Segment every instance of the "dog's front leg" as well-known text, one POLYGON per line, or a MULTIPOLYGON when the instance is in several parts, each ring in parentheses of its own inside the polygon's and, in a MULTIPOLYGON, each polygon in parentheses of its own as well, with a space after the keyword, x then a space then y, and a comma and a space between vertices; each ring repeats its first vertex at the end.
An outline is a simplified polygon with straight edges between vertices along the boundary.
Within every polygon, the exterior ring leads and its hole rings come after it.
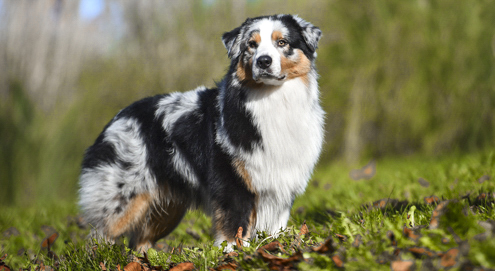
POLYGON ((242 229, 242 240, 243 246, 247 246, 248 244, 247 240, 249 240, 253 233, 256 222, 255 198, 254 194, 248 193, 241 195, 237 193, 232 193, 233 196, 223 198, 214 203, 213 217, 212 218, 215 235, 215 245, 221 246, 224 241, 227 241, 227 247, 225 248, 225 252, 229 252, 233 251, 233 245, 236 245, 236 236, 240 226, 242 229), (241 197, 236 199, 234 196, 241 197))

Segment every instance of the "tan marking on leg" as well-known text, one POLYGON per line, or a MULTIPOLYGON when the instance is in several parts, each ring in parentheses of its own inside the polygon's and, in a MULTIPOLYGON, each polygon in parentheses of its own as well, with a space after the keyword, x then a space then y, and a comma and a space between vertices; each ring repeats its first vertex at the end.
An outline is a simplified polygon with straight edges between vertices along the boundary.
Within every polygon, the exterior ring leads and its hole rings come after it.
POLYGON ((252 180, 251 177, 245 167, 245 165, 244 161, 237 159, 235 161, 234 159, 233 165, 235 168, 238 174, 243 180, 246 185, 247 189, 251 192, 256 194, 256 192, 252 184, 252 180))
POLYGON ((244 232, 244 236, 242 237, 246 240, 250 239, 252 235, 256 233, 255 231, 256 221, 257 212, 256 211, 256 204, 257 200, 255 198, 255 206, 252 211, 247 229, 244 232))
POLYGON ((235 237, 234 235, 230 236, 225 234, 225 216, 222 211, 218 208, 215 208, 213 220, 215 233, 216 239, 220 235, 227 241, 230 243, 235 241, 235 237))
POLYGON ((168 199, 164 197, 160 197, 160 199, 153 203, 150 207, 145 219, 142 220, 140 225, 137 225, 130 234, 131 239, 129 244, 133 247, 141 250, 145 250, 150 247, 151 247, 160 239, 171 233, 179 224, 190 206, 190 201, 186 199, 182 200, 178 198, 168 199))
POLYGON ((107 230, 108 234, 111 238, 115 238, 121 235, 129 230, 134 227, 134 225, 140 221, 144 216, 149 207, 151 200, 150 193, 144 193, 138 195, 128 203, 124 212, 117 220, 110 224, 107 230))

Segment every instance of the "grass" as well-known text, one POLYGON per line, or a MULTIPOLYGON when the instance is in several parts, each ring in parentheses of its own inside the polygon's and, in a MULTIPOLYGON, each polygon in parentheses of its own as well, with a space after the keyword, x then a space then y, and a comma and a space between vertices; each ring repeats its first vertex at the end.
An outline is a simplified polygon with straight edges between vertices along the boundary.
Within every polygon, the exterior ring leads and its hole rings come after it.
POLYGON ((166 269, 184 262, 192 262, 197 269, 204 270, 217 267, 236 266, 243 269, 262 269, 286 267, 308 270, 337 268, 340 260, 347 269, 386 270, 413 265, 417 268, 448 269, 451 265, 456 269, 463 269, 469 266, 495 268, 495 239, 492 234, 495 230, 495 219, 493 191, 495 186, 493 180, 479 181, 483 176, 494 176, 495 152, 485 152, 463 155, 453 155, 440 158, 416 157, 385 158, 376 161, 376 173, 371 179, 355 181, 349 177, 350 167, 338 162, 327 165, 320 165, 306 192, 295 201, 288 227, 276 238, 260 233, 258 240, 251 240, 249 246, 227 257, 221 248, 214 247, 210 231, 211 221, 199 211, 188 213, 181 225, 167 238, 159 242, 155 249, 150 249, 145 258, 131 251, 121 244, 113 245, 84 238, 89 230, 78 227, 76 218, 78 211, 75 201, 67 202, 52 202, 29 208, 11 207, 3 208, 0 214, 0 246, 2 254, 8 254, 3 262, 14 269, 22 268, 33 270, 42 264, 63 270, 102 269, 100 262, 109 270, 116 270, 118 264, 122 268, 131 262, 136 261, 148 266, 161 266, 166 269), (41 248, 42 241, 56 231, 59 236, 50 248, 41 248), (424 197, 437 196, 440 202, 447 201, 439 205, 425 203, 424 197), (429 182, 429 186, 421 185, 419 177, 429 182), (309 232, 300 231, 305 221, 309 232), (281 246, 275 247, 271 241, 279 240, 281 246), (438 227, 433 227, 432 219, 438 221, 438 227), (373 208, 373 201, 379 206, 373 208), (384 206, 380 208, 379 199, 384 206))

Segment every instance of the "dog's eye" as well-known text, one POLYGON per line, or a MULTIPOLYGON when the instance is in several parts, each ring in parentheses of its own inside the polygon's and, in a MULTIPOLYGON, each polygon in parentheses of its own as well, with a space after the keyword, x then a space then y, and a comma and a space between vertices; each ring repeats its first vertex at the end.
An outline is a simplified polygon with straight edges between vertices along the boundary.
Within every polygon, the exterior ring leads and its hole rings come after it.
POLYGON ((287 45, 288 43, 286 40, 282 39, 281 39, 277 41, 277 45, 280 47, 283 47, 287 45))
POLYGON ((257 46, 257 45, 256 41, 252 40, 248 42, 248 46, 251 48, 256 48, 257 46))

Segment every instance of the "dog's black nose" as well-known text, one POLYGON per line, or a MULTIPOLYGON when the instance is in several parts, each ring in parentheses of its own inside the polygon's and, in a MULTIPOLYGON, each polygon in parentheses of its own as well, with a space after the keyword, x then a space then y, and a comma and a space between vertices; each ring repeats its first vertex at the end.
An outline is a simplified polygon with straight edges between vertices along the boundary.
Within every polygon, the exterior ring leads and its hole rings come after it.
POLYGON ((270 66, 272 62, 272 58, 269 56, 265 56, 267 55, 263 56, 262 56, 257 59, 257 63, 256 63, 258 67, 262 69, 266 69, 270 66))

